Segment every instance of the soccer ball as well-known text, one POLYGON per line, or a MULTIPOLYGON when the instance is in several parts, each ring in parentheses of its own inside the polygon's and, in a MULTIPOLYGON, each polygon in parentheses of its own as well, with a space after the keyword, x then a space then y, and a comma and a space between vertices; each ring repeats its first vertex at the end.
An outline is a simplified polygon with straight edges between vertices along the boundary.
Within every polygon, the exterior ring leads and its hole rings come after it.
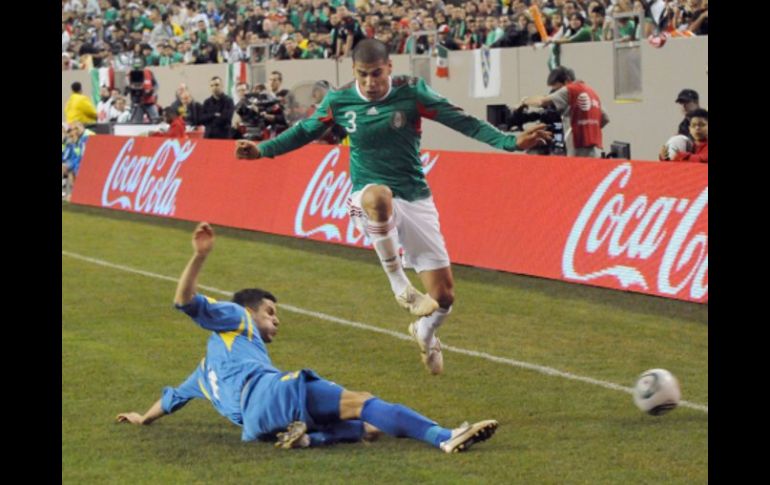
POLYGON ((633 389, 633 397, 635 405, 642 411, 654 416, 658 416, 666 413, 676 408, 680 400, 681 394, 679 384, 676 378, 668 371, 664 369, 650 369, 641 374, 638 378, 633 389))

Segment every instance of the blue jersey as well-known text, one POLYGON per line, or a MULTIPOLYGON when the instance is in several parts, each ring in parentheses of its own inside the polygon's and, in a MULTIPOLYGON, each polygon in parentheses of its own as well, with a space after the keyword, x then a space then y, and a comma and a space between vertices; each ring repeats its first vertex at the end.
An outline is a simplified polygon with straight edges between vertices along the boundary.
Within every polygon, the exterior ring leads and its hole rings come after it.
POLYGON ((213 332, 208 341, 206 355, 190 376, 178 387, 164 387, 161 402, 164 413, 171 413, 179 409, 193 398, 204 398, 209 400, 216 410, 232 422, 243 427, 242 440, 270 439, 276 432, 283 431, 293 421, 305 421, 310 426, 314 425, 306 407, 306 386, 308 382, 320 379, 314 372, 306 369, 293 372, 283 372, 274 367, 254 321, 244 307, 232 302, 219 302, 198 293, 189 304, 176 307, 192 318, 198 325, 213 332))

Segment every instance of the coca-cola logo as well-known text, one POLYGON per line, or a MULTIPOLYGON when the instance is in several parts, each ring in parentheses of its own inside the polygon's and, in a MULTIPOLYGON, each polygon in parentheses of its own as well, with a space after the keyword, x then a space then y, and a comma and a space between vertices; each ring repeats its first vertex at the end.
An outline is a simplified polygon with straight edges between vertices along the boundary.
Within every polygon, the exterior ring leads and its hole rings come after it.
MULTIPOLYGON (((348 217, 347 201, 352 192, 352 182, 347 172, 343 170, 336 172, 335 168, 340 158, 341 149, 335 146, 320 162, 308 183, 295 213, 294 234, 301 237, 309 237, 320 233, 326 240, 343 242, 354 245, 370 246, 370 240, 362 234, 348 217)), ((429 151, 420 155, 424 174, 428 174, 438 161, 439 154, 431 158, 429 151)))
POLYGON ((652 201, 646 194, 638 195, 629 203, 621 189, 626 189, 632 174, 632 164, 624 163, 612 170, 597 187, 582 209, 569 234, 562 257, 562 273, 567 280, 586 282, 605 276, 615 277, 623 289, 636 287, 668 296, 676 296, 688 289, 688 299, 699 300, 707 298, 708 246, 707 230, 693 233, 693 228, 706 210, 708 203, 708 185, 692 201, 686 198, 661 196, 652 201), (612 264, 605 267, 586 270, 579 269, 576 259, 597 253, 606 256, 606 261, 623 259, 629 262, 660 259, 656 275, 646 277, 639 268, 631 264, 612 264))
POLYGON ((131 137, 123 146, 114 161, 103 187, 101 204, 105 207, 118 206, 122 209, 158 215, 174 216, 176 195, 183 180, 177 176, 183 162, 191 155, 196 145, 189 140, 182 143, 176 139, 167 140, 151 155, 143 155, 131 153, 136 141, 131 137))

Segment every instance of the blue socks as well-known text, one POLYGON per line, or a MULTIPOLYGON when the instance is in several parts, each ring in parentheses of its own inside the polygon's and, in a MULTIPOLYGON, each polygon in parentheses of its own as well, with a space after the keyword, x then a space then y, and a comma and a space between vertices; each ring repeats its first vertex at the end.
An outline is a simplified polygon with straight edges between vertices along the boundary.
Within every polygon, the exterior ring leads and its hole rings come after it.
POLYGON ((421 415, 409 408, 400 404, 392 404, 375 397, 365 402, 362 410, 360 419, 371 424, 386 433, 398 437, 407 437, 423 441, 436 447, 443 441, 448 440, 451 436, 451 430, 439 426, 434 422, 421 415))

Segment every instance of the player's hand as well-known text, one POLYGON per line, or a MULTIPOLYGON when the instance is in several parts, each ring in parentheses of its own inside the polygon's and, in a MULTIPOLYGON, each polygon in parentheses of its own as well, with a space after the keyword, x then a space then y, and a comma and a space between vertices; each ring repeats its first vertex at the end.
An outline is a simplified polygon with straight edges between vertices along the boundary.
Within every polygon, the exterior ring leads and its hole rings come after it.
POLYGON ((235 154, 237 159, 257 159, 261 157, 261 154, 257 143, 247 140, 236 140, 236 149, 235 154))
POLYGON ((545 129, 547 125, 543 124, 536 124, 526 129, 526 130, 516 137, 516 148, 520 150, 526 150, 538 146, 546 146, 553 140, 553 134, 545 129))
POLYGON ((202 256, 206 256, 213 248, 215 238, 213 229, 208 222, 201 222, 194 231, 192 239, 192 244, 196 254, 202 256))
POLYGON ((137 425, 143 424, 143 416, 135 412, 130 412, 128 413, 122 413, 117 416, 116 421, 118 423, 129 423, 137 425))

